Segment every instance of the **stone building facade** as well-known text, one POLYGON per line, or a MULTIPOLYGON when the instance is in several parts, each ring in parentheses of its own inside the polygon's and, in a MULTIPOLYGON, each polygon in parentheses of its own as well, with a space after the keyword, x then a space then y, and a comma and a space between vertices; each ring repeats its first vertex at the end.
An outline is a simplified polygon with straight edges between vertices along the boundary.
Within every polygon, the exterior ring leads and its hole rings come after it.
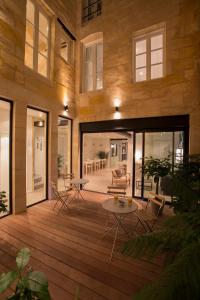
POLYGON ((49 182, 57 177, 57 121, 58 115, 63 115, 64 100, 67 96, 67 103, 69 107, 68 117, 73 118, 73 170, 75 174, 79 174, 80 156, 79 123, 107 120, 113 120, 115 97, 120 99, 121 119, 181 115, 188 114, 190 119, 190 153, 200 153, 200 20, 200 5, 199 0, 148 0, 102 0, 102 14, 87 22, 82 23, 82 0, 40 0, 42 4, 47 4, 52 18, 52 45, 53 49, 52 62, 52 76, 50 80, 43 78, 35 72, 27 68, 24 63, 25 28, 26 0, 0 0, 0 96, 13 101, 13 160, 12 169, 13 191, 13 209, 15 213, 26 209, 26 112, 28 106, 39 108, 49 112, 49 138, 48 142, 49 152, 48 165, 49 169, 48 178, 49 182), (164 24, 165 30, 165 77, 157 79, 139 82, 134 82, 133 75, 133 37, 135 33, 158 24, 164 24), (103 37, 103 88, 96 91, 82 92, 82 42, 89 36, 100 32, 103 37), (57 21, 58 17, 76 38, 75 47, 75 60, 73 64, 65 64, 58 53, 60 25, 57 21))

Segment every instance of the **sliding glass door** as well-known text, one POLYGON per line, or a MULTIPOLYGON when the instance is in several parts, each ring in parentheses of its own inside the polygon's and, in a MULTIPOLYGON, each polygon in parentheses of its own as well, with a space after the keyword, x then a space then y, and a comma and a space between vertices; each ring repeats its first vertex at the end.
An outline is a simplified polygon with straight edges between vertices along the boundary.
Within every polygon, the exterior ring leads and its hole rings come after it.
POLYGON ((7 202, 6 201, 7 208, 7 212, 5 213, 0 213, 0 217, 1 217, 11 212, 11 195, 10 191, 11 187, 11 154, 11 121, 11 103, 3 100, 0 100, 0 192, 4 191, 6 192, 6 196, 7 202))
POLYGON ((58 154, 57 161, 58 181, 58 188, 63 191, 64 186, 64 182, 63 177, 68 174, 72 173, 71 166, 71 150, 72 130, 72 120, 63 117, 59 117, 58 120, 58 154))
MULTIPOLYGON (((156 188, 153 178, 147 178, 147 176, 142 177, 142 167, 144 163, 146 158, 151 157, 158 159, 169 158, 172 164, 173 165, 182 161, 184 153, 184 131, 172 131, 168 132, 152 132, 136 133, 135 136, 135 181, 134 183, 135 187, 134 192, 134 196, 147 198, 151 190, 155 192, 156 188)), ((171 199, 168 192, 164 187, 168 185, 163 183, 167 178, 163 178, 160 182, 159 189, 159 194, 162 194, 166 196, 167 200, 171 199)))
POLYGON ((47 129, 48 123, 47 113, 36 109, 28 108, 27 111, 27 132, 26 169, 26 180, 27 202, 27 206, 31 205, 46 199, 47 197, 47 129))

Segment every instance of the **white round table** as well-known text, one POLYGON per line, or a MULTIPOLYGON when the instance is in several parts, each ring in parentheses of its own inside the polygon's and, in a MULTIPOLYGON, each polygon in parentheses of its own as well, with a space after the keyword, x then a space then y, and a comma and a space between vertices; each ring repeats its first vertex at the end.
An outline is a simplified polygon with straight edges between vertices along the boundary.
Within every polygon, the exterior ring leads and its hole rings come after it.
POLYGON ((78 201, 79 199, 79 195, 84 201, 84 199, 81 193, 81 187, 88 183, 89 181, 88 179, 80 178, 76 179, 71 179, 70 182, 73 186, 75 191, 73 198, 73 199, 76 198, 77 198, 78 201))
POLYGON ((105 229, 105 233, 104 236, 109 232, 114 230, 115 232, 112 248, 110 256, 110 262, 112 259, 114 250, 119 228, 121 228, 129 237, 129 234, 126 229, 123 223, 124 220, 127 215, 136 211, 138 207, 136 203, 133 200, 131 205, 129 205, 127 199, 124 199, 125 204, 122 207, 119 202, 120 201, 115 201, 114 198, 111 198, 106 200, 102 203, 102 207, 108 212, 106 213, 111 213, 116 221, 116 224, 114 224, 110 227, 108 227, 108 221, 105 229))

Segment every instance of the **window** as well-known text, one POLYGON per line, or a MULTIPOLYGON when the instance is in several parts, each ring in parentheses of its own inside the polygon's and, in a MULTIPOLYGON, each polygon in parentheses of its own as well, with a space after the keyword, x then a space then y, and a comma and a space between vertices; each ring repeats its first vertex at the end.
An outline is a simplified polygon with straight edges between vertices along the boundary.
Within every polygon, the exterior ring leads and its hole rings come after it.
POLYGON ((83 84, 84 88, 83 87, 84 91, 89 91, 102 89, 103 87, 103 42, 101 41, 99 42, 87 45, 84 46, 84 74, 83 78, 84 80, 83 84))
POLYGON ((136 36, 134 39, 134 77, 136 82, 137 82, 159 78, 164 77, 164 29, 156 31, 140 36, 136 36))
POLYGON ((60 55, 65 61, 69 63, 73 63, 73 40, 66 34, 62 28, 61 30, 60 47, 60 55))
POLYGON ((32 69, 36 70, 40 74, 45 77, 49 77, 50 65, 49 67, 50 47, 50 23, 49 18, 39 5, 36 5, 33 1, 27 0, 26 13, 26 29, 25 52, 25 65, 32 69))
POLYGON ((83 6, 82 21, 83 23, 92 19, 96 17, 101 14, 102 8, 102 1, 100 0, 83 0, 83 6))

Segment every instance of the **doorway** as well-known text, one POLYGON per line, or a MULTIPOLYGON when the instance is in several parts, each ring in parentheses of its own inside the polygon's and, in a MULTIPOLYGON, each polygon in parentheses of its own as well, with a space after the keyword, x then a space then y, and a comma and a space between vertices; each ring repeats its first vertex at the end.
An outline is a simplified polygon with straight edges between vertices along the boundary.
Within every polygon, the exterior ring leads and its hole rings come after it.
POLYGON ((12 154, 11 156, 12 151, 11 147, 12 139, 12 103, 6 100, 0 99, 0 192, 4 191, 6 192, 6 196, 7 202, 6 201, 7 208, 7 212, 5 213, 0 213, 0 217, 2 217, 12 212, 11 201, 11 162, 12 154))
POLYGON ((64 190, 65 188, 65 183, 63 179, 64 177, 72 172, 72 120, 64 117, 59 116, 58 119, 58 153, 57 162, 58 182, 58 189, 60 190, 64 190))
MULTIPOLYGON (((113 184, 112 176, 113 170, 119 170, 120 175, 130 174, 130 185, 127 179, 127 185, 126 194, 134 197, 143 198, 147 198, 150 191, 155 192, 155 185, 152 178, 144 178, 142 172, 142 168, 145 158, 151 156, 155 158, 165 158, 169 156, 173 165, 174 164, 182 161, 184 156, 188 154, 189 150, 189 115, 174 116, 118 120, 80 123, 81 143, 81 162, 80 175, 90 180, 85 189, 89 190, 106 193, 108 186, 113 184)), ((159 186, 159 193, 165 195, 167 200, 170 201, 171 197, 167 195, 163 188, 159 186)))
POLYGON ((27 202, 27 206, 29 206, 39 202, 47 199, 47 158, 48 154, 47 141, 48 115, 46 112, 31 108, 27 108, 27 128, 26 151, 26 184, 27 202))

